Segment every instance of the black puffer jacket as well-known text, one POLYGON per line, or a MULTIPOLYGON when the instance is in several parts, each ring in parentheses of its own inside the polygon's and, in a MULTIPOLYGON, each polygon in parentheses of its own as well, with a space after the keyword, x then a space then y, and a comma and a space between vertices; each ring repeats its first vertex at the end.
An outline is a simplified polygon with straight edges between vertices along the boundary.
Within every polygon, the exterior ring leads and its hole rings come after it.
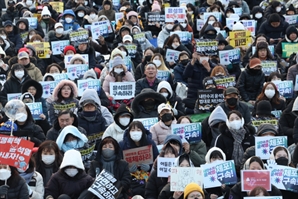
MULTIPOLYGON (((10 199, 27 199, 29 198, 29 194, 27 185, 24 179, 17 174, 16 175, 13 179, 9 178, 7 183, 9 187, 7 194, 7 198, 10 199)), ((0 179, 0 188, 3 184, 4 186, 4 181, 1 181, 0 179)))
POLYGON ((294 130, 296 125, 296 129, 298 129, 298 120, 297 123, 295 122, 297 117, 292 113, 293 104, 295 99, 293 99, 288 105, 284 111, 283 111, 279 120, 279 134, 282 135, 287 136, 288 138, 288 146, 290 146, 290 144, 294 142, 298 142, 298 134, 296 133, 294 134, 295 131, 294 130), (294 135, 294 140, 293 138, 294 135))
POLYGON ((149 178, 146 184, 145 194, 145 198, 148 199, 157 199, 161 191, 166 184, 167 184, 168 178, 165 178, 157 177, 157 170, 153 170, 149 177, 149 178))
POLYGON ((44 141, 46 140, 45 135, 43 131, 40 126, 36 125, 33 121, 29 121, 25 123, 25 125, 20 126, 19 124, 18 127, 18 131, 25 131, 29 133, 28 136, 29 137, 31 142, 33 142, 35 147, 37 147, 44 141))
POLYGON ((267 19, 265 22, 263 22, 257 34, 263 33, 264 34, 269 38, 273 39, 282 38, 284 37, 286 33, 286 29, 288 28, 289 24, 283 20, 281 20, 280 25, 277 27, 273 27, 267 19))

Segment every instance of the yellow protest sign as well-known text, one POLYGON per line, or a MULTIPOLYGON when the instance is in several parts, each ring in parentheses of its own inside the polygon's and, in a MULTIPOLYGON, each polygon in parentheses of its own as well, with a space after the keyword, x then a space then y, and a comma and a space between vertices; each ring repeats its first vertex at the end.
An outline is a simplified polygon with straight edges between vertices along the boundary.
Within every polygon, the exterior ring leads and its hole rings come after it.
POLYGON ((50 4, 56 12, 61 13, 63 13, 64 7, 64 2, 49 2, 50 4))
POLYGON ((42 59, 45 59, 50 58, 51 54, 50 46, 49 42, 34 42, 30 43, 30 42, 26 44, 29 45, 35 46, 34 47, 36 51, 37 56, 42 59))
POLYGON ((248 47, 252 44, 252 40, 250 31, 233 31, 229 32, 230 45, 234 47, 248 47))

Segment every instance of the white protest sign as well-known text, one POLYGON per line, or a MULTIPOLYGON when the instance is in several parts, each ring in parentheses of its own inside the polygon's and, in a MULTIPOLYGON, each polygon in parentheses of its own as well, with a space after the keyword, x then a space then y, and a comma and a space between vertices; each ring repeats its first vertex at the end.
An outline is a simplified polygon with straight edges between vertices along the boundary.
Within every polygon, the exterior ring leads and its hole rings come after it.
POLYGON ((51 46, 52 54, 55 55, 59 55, 64 52, 64 48, 70 44, 70 41, 68 40, 61 40, 57 41, 53 41, 51 42, 51 46))
POLYGON ((158 70, 156 76, 156 78, 162 81, 168 81, 170 75, 170 71, 168 71, 158 70))
POLYGON ((158 157, 157 160, 157 176, 160 177, 165 177, 165 178, 169 177, 171 169, 171 167, 178 166, 174 164, 176 163, 175 162, 176 158, 172 158, 158 157))
POLYGON ((278 189, 285 190, 298 193, 298 188, 297 184, 298 180, 298 169, 296 168, 286 166, 274 165, 273 165, 271 169, 271 180, 272 184, 278 188, 278 189))
POLYGON ((236 49, 229 50, 225 50, 219 51, 219 55, 220 63, 223 65, 235 64, 240 62, 240 49, 238 48, 234 48, 236 49))
POLYGON ((99 79, 86 79, 84 80, 78 80, 77 82, 78 92, 78 96, 82 96, 83 92, 88 88, 89 89, 94 89, 98 92, 100 91, 101 87, 101 83, 99 79))
MULTIPOLYGON (((269 45, 268 47, 272 55, 274 55, 274 45, 269 45)), ((252 55, 255 53, 256 47, 257 46, 252 46, 252 55)))
POLYGON ((109 33, 113 33, 111 32, 113 31, 110 23, 109 20, 103 20, 105 21, 93 22, 91 26, 91 30, 92 38, 94 39, 98 39, 99 37, 100 36, 107 37, 109 33))
POLYGON ((61 82, 59 81, 63 80, 68 80, 68 75, 65 73, 53 73, 52 76, 54 77, 55 81, 61 82))
POLYGON ((272 72, 276 72, 277 70, 277 61, 262 61, 262 70, 265 75, 265 76, 269 76, 272 72))
POLYGON ((38 82, 42 85, 43 89, 43 92, 42 97, 46 99, 47 98, 51 96, 55 87, 56 87, 59 82, 57 81, 44 81, 42 82, 38 82))
POLYGON ((68 78, 72 80, 76 79, 79 78, 77 79, 82 79, 85 72, 87 72, 89 69, 89 65, 87 64, 71 64, 66 66, 68 78))
POLYGON ((131 99, 135 97, 135 82, 110 82, 110 95, 114 97, 113 98, 114 100, 118 100, 131 99))
POLYGON ((298 15, 283 15, 285 19, 285 21, 291 25, 293 24, 297 24, 298 19, 298 15))
POLYGON ((197 167, 172 167, 171 170, 171 174, 170 183, 171 191, 184 191, 184 188, 190 183, 195 183, 199 185, 201 188, 203 185, 203 173, 201 168, 197 167))
POLYGON ((242 14, 242 8, 233 8, 233 9, 236 15, 237 14, 239 16, 243 15, 242 14))
POLYGON ((117 25, 118 21, 124 17, 124 13, 122 12, 118 12, 120 13, 115 13, 115 18, 116 23, 117 25))
POLYGON ((165 10, 165 22, 173 22, 177 21, 181 23, 184 23, 186 18, 186 12, 184 8, 176 7, 166 7, 165 10))
POLYGON ((293 94, 293 81, 289 80, 285 80, 283 81, 271 81, 275 84, 280 95, 286 98, 292 98, 293 94))
POLYGON ((256 32, 256 21, 254 20, 241 20, 242 23, 246 29, 247 30, 249 30, 252 34, 252 36, 255 36, 256 32))
POLYGON ((181 139, 185 139, 190 143, 196 143, 200 141, 202 137, 202 130, 201 123, 191 123, 187 124, 172 124, 171 126, 171 130, 172 134, 178 135, 181 139))
POLYGON ((201 30, 205 23, 203 19, 197 19, 197 24, 196 22, 197 27, 197 31, 201 31, 201 30))
POLYGON ((29 26, 30 28, 35 29, 37 28, 37 22, 38 24, 37 17, 21 17, 28 20, 29 26))
POLYGON ((20 99, 20 98, 22 94, 23 93, 8 93, 7 96, 7 101, 9 101, 13 99, 20 99))
POLYGON ((158 122, 158 118, 157 117, 154 117, 150 118, 146 118, 138 119, 134 119, 134 121, 138 121, 142 122, 142 123, 145 128, 145 129, 150 130, 151 126, 152 126, 158 122))
POLYGON ((239 19, 237 18, 226 18, 226 27, 228 27, 231 31, 233 27, 233 26, 235 22, 239 21, 239 19))
POLYGON ((174 62, 178 60, 179 56, 179 54, 182 52, 174 50, 167 48, 166 53, 166 61, 169 62, 174 62))
POLYGON ((262 159, 269 159, 271 152, 276 146, 283 146, 287 148, 287 136, 278 136, 274 137, 255 137, 255 152, 256 156, 258 156, 262 159))
POLYGON ((180 40, 180 41, 182 44, 186 44, 191 43, 192 37, 192 33, 191 33, 187 31, 176 31, 174 32, 170 32, 170 36, 174 34, 177 34, 179 36, 180 40))

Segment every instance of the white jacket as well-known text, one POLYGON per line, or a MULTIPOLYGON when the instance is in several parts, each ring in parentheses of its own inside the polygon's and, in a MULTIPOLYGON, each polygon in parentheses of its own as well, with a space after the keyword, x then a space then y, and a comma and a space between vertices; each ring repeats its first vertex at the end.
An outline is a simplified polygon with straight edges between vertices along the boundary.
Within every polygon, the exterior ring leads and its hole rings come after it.
POLYGON ((157 40, 158 47, 163 48, 165 40, 170 36, 170 33, 166 30, 165 25, 162 30, 163 31, 160 31, 158 35, 157 40))
POLYGON ((30 199, 43 199, 44 197, 44 189, 43 178, 39 172, 35 171, 32 178, 35 180, 36 180, 36 186, 34 187, 35 186, 30 186, 30 187, 33 193, 31 198, 30 196, 30 199))
POLYGON ((118 143, 123 140, 123 135, 125 131, 126 130, 122 130, 114 121, 112 124, 108 126, 108 127, 105 131, 102 137, 103 140, 106 137, 110 136, 114 138, 118 143))

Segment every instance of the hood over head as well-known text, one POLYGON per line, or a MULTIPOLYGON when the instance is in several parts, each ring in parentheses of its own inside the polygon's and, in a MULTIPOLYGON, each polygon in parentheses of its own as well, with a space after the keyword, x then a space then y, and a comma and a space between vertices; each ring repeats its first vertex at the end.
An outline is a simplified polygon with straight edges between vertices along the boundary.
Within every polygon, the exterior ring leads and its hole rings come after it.
POLYGON ((84 101, 91 100, 95 102, 98 108, 101 106, 101 102, 98 96, 98 94, 95 89, 86 89, 83 93, 81 98, 79 102, 80 106, 83 106, 84 101))
POLYGON ((28 92, 28 88, 32 86, 36 89, 36 93, 34 97, 36 99, 37 99, 41 98, 43 93, 43 89, 42 85, 38 82, 32 79, 30 79, 26 81, 25 80, 24 84, 23 84, 21 89, 22 93, 28 92))
POLYGON ((225 112, 224 111, 221 106, 217 106, 212 112, 209 117, 208 122, 209 125, 212 126, 220 122, 226 122, 227 118, 227 116, 225 112))
POLYGON ((55 88, 52 95, 53 95, 55 101, 58 100, 58 94, 61 90, 63 86, 67 85, 70 86, 72 92, 75 98, 78 96, 78 90, 76 85, 73 81, 69 80, 61 80, 55 88))
POLYGON ((207 163, 211 163, 211 158, 210 157, 212 153, 212 152, 216 151, 220 152, 222 156, 224 161, 226 161, 226 155, 225 154, 220 148, 216 147, 213 147, 209 149, 205 157, 206 164, 207 163))
POLYGON ((180 151, 179 151, 178 155, 181 155, 182 153, 183 147, 181 138, 177 135, 171 134, 172 135, 168 135, 165 139, 163 145, 165 145, 169 143, 171 142, 169 141, 173 141, 172 140, 177 142, 178 143, 180 147, 180 151))
POLYGON ((159 93, 162 88, 163 88, 167 89, 170 94, 170 97, 174 96, 173 95, 173 91, 171 85, 166 81, 162 81, 158 84, 157 91, 155 91, 159 93))
POLYGON ((291 154, 287 148, 282 146, 277 146, 271 151, 270 158, 268 159, 275 160, 274 153, 277 148, 283 148, 286 152, 288 156, 288 166, 291 162, 291 154))
POLYGON ((73 149, 65 152, 64 155, 62 162, 60 166, 60 169, 62 169, 68 166, 73 166, 79 169, 83 170, 85 169, 82 160, 81 153, 78 151, 73 149))

